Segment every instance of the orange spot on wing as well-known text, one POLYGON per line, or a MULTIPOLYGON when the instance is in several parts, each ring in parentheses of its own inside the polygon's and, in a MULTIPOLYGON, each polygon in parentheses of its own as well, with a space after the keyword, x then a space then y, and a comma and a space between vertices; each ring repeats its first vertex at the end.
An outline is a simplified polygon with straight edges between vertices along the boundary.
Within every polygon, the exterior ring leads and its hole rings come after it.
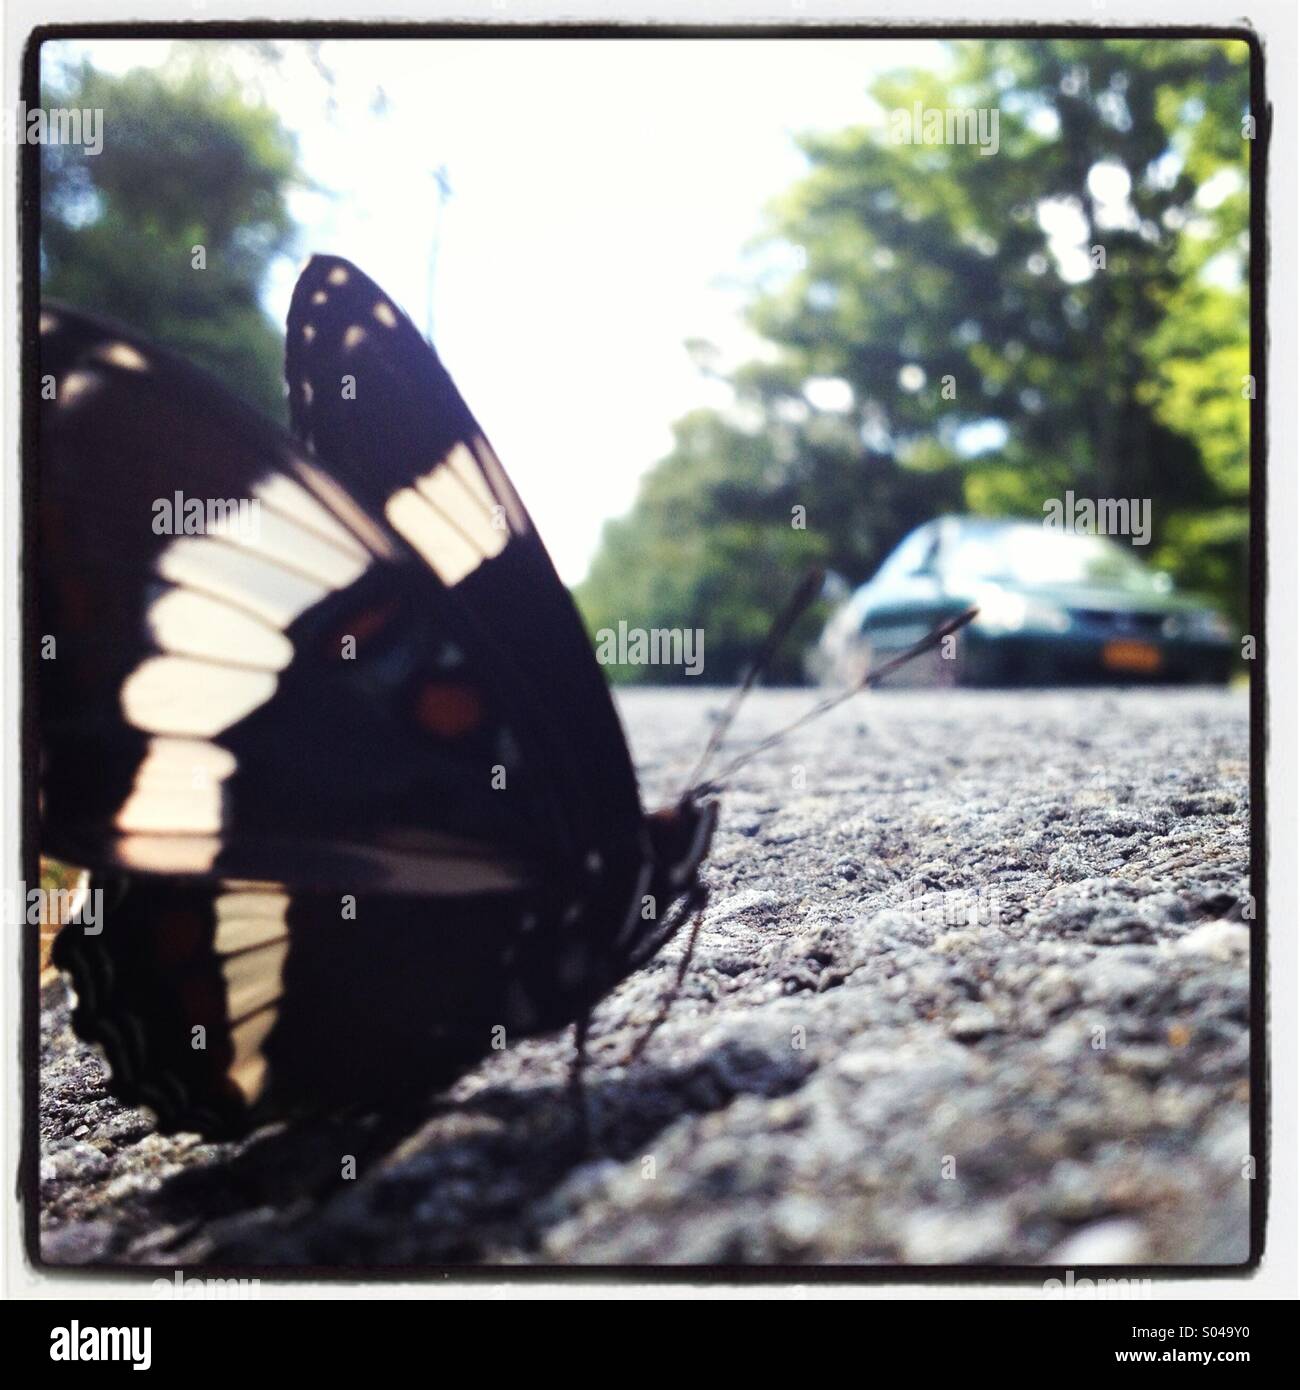
POLYGON ((352 618, 351 632, 360 642, 382 629, 392 617, 396 605, 389 605, 362 610, 352 618))
POLYGON ((415 711, 417 720, 423 728, 442 737, 457 737, 470 733, 480 725, 483 715, 482 703, 476 691, 466 685, 447 683, 427 683, 421 687, 417 696, 415 711))
POLYGON ((352 637, 359 648, 388 625, 397 610, 398 604, 391 603, 358 610, 338 625, 332 637, 327 644, 327 649, 331 657, 337 657, 342 640, 347 637, 352 637))

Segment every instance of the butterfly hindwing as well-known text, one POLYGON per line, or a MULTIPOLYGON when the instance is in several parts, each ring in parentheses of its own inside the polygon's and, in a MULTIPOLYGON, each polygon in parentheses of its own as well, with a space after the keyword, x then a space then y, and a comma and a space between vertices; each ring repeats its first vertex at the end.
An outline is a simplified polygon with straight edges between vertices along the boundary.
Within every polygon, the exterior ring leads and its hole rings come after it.
POLYGON ((114 1091, 123 1101, 151 1106, 164 1129, 193 1128, 215 1135, 238 1132, 266 1084, 265 1042, 277 1020, 288 941, 287 894, 277 886, 210 883, 158 877, 117 878, 95 875, 88 890, 102 896, 92 932, 73 920, 57 936, 52 958, 71 978, 77 997, 73 1020, 81 1037, 101 1045, 110 1067, 114 1091))
MULTIPOLYGON (((88 887, 103 896, 91 930, 71 921, 56 938, 53 961, 71 977, 77 1000, 74 1022, 81 1037, 102 1045, 119 1098, 154 1109, 162 1130, 195 1129, 213 1137, 239 1134, 259 1120, 301 1109, 416 1105, 483 1057, 524 1036, 565 1026, 617 980, 628 964, 530 892, 433 898, 385 894, 342 897, 269 883, 94 875, 88 887)), ((617 911, 613 901, 599 901, 598 910, 617 911)))

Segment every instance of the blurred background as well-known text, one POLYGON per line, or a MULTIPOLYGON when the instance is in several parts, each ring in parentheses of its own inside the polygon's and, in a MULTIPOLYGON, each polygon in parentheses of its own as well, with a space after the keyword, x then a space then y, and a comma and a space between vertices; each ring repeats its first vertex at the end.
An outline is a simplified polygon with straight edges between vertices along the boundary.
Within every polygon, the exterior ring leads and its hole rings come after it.
MULTIPOLYGON (((1249 438, 1248 50, 1240 42, 1080 40, 591 41, 55 42, 42 48, 43 104, 103 110, 103 152, 43 146, 41 263, 44 294, 118 319, 216 371, 229 388, 281 420, 283 319, 298 265, 316 250, 349 256, 376 277, 431 335, 510 471, 591 628, 702 628, 708 684, 733 681, 803 567, 816 561, 832 579, 772 672, 777 681, 843 677, 868 604, 858 590, 907 537, 939 518, 1043 521, 1045 502, 1066 496, 1149 500, 1150 543, 1101 560, 1088 602, 1058 612, 1138 615, 1161 631, 1115 617, 1112 672, 1142 676, 1151 644, 1199 637, 1225 651, 1246 619, 1249 438), (918 108, 997 110, 997 147, 898 142, 892 121, 918 108), (1117 585, 1130 596, 1111 611, 1103 595, 1117 585)), ((992 610, 1025 616, 1045 607, 1034 566, 1053 552, 1032 545, 966 579, 1001 586, 992 610)), ((680 666, 613 666, 615 680, 689 681, 680 666)))

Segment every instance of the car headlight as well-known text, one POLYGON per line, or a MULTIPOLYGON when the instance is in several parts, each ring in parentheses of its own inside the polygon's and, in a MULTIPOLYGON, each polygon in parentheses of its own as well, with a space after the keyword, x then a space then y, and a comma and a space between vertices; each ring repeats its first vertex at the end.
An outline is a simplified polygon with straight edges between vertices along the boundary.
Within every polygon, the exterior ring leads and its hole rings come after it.
POLYGON ((1183 634, 1193 640, 1224 642, 1230 641, 1232 637, 1232 630, 1226 619, 1215 610, 1195 610, 1184 615, 1183 634))
POLYGON ((973 624, 989 632, 1014 632, 1028 629, 1042 631, 1065 632, 1070 624, 1070 618, 1065 609, 993 585, 979 591, 975 596, 975 602, 980 610, 973 624))

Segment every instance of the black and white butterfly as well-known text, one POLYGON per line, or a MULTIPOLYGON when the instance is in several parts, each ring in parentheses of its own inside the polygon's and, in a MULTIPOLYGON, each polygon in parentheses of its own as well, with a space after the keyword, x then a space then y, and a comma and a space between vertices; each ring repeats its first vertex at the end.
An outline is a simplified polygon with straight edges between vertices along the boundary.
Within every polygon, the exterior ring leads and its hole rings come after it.
POLYGON ((54 960, 74 978, 78 1033, 104 1046, 119 1097, 152 1107, 162 1128, 230 1134, 295 1108, 411 1101, 450 1081, 505 1036, 512 1039, 581 1021, 614 984, 653 956, 701 901, 699 874, 716 820, 716 801, 696 794, 646 816, 616 712, 577 613, 509 479, 434 351, 379 287, 345 259, 316 256, 300 277, 288 316, 286 364, 294 439, 239 403, 212 378, 126 331, 53 304, 41 312, 41 376, 55 383, 39 414, 39 627, 53 658, 40 661, 42 852, 90 869, 104 909, 97 932, 72 923, 58 936, 54 960), (250 504, 222 525, 183 531, 193 501, 250 504))
MULTIPOLYGON (((37 497, 42 853, 89 869, 103 914, 60 931, 53 958, 74 980, 77 1032, 104 1047, 118 1096, 153 1108, 161 1128, 227 1135, 297 1109, 418 1103, 505 1040, 579 1025, 612 987, 655 955, 706 899, 700 875, 716 822, 719 780, 697 782, 667 809, 644 814, 622 729, 579 617, 501 464, 430 345, 377 285, 346 260, 318 255, 300 276, 288 314, 286 366, 294 438, 239 403, 212 378, 125 330, 53 304, 41 311, 37 497)), ((807 580, 774 628, 726 718, 817 586, 807 580)), ((964 614, 862 681, 869 685, 962 625, 964 614)), ((723 719, 700 766, 721 743, 723 719)))

